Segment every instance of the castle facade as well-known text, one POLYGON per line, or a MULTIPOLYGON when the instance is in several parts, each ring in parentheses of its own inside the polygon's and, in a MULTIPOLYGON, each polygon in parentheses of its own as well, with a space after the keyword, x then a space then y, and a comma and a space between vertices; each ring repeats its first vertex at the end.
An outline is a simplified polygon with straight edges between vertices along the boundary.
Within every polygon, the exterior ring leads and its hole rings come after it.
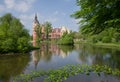
MULTIPOLYGON (((52 28, 52 30, 49 34, 49 39, 53 40, 61 38, 64 32, 66 32, 70 33, 70 30, 68 29, 64 26, 57 28, 52 28)), ((37 18, 37 16, 36 14, 33 22, 33 29, 32 27, 33 31, 32 33, 33 39, 33 46, 36 46, 37 35, 36 30, 37 26, 40 25, 40 24, 37 18)), ((44 28, 45 28, 43 24, 42 26, 42 30, 41 28, 42 35, 41 39, 42 37, 43 40, 47 38, 45 36, 45 32, 44 28)))

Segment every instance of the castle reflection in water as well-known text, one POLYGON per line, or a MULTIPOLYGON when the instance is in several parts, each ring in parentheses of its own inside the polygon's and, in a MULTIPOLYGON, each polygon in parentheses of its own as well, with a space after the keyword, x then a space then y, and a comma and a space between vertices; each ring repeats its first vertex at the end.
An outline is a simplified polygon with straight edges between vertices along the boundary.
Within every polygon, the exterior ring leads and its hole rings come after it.
POLYGON ((51 60, 52 56, 61 56, 59 57, 64 58, 69 55, 71 49, 68 49, 68 48, 64 46, 66 48, 64 48, 61 46, 54 44, 42 44, 39 50, 36 50, 32 51, 32 60, 34 63, 36 69, 38 62, 40 62, 40 60, 42 60, 46 62, 49 62, 51 60))

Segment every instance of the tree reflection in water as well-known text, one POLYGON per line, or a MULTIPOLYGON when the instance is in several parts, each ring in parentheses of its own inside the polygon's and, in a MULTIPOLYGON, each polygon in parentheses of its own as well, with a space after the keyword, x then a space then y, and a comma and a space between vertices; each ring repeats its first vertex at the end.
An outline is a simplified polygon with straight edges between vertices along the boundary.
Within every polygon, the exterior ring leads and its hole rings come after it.
POLYGON ((119 66, 120 62, 120 59, 119 61, 120 55, 120 51, 115 49, 109 48, 104 48, 90 45, 82 44, 78 45, 75 45, 75 49, 76 49, 78 53, 79 51, 79 60, 86 64, 95 64, 104 65, 108 65, 113 68, 119 68, 120 70, 120 64, 119 66))
POLYGON ((28 64, 29 60, 30 62, 30 58, 29 54, 15 54, 11 55, 4 55, 0 56, 0 82, 10 82, 10 80, 14 79, 12 78, 24 72, 25 69, 28 64))
MULTIPOLYGON (((59 59, 57 58, 61 57, 61 61, 60 58, 57 62, 61 63, 65 63, 66 61, 66 64, 68 63, 67 60, 68 61, 75 64, 75 63, 78 58, 80 63, 81 61, 81 64, 88 64, 90 65, 95 64, 104 65, 108 65, 113 68, 120 68, 120 64, 119 66, 120 62, 119 58, 120 54, 119 56, 120 51, 115 49, 109 48, 105 48, 89 45, 82 44, 78 45, 70 46, 57 45, 53 44, 42 44, 40 50, 36 50, 32 52, 33 60, 33 61, 35 64, 35 69, 36 67, 38 62, 41 60, 45 62, 46 62, 50 63, 52 60, 56 60, 51 58, 54 56, 54 57, 57 56, 56 58, 59 59), (62 59, 65 59, 63 60, 64 62, 61 62, 62 59), (76 56, 78 56, 77 59, 76 58, 75 60, 76 56), (69 56, 70 60, 68 58, 69 56), (74 52, 76 53, 71 53, 74 52), (70 61, 71 60, 73 61, 70 61)), ((78 64, 77 62, 76 64, 78 64)))
POLYGON ((108 48, 103 48, 95 46, 81 44, 79 45, 69 46, 65 46, 61 45, 61 46, 53 44, 41 44, 41 46, 39 50, 36 50, 32 51, 32 56, 30 54, 24 54, 16 55, 18 54, 10 55, 0 55, 0 82, 12 82, 12 80, 11 80, 13 77, 18 75, 22 73, 27 73, 35 69, 36 71, 36 68, 40 69, 44 68, 42 69, 48 70, 49 68, 54 69, 56 69, 67 64, 88 64, 90 65, 95 64, 104 65, 108 65, 113 68, 119 68, 120 70, 120 51, 116 49, 108 48), (32 61, 31 58, 31 56, 32 57, 32 61))

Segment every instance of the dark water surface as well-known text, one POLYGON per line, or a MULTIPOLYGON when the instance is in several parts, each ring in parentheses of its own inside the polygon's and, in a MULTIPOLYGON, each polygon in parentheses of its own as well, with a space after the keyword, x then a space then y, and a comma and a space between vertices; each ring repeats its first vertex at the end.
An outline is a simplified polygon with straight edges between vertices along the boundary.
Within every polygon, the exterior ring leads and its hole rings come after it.
MULTIPOLYGON (((5 55, 0 55, 0 82, 12 82, 12 79, 20 74, 30 73, 30 71, 34 70, 38 70, 42 69, 46 70, 51 69, 56 69, 67 64, 83 64, 94 65, 92 64, 106 65, 110 66, 112 68, 116 68, 120 69, 120 51, 119 49, 105 48, 97 47, 89 45, 85 45, 79 44, 81 45, 67 46, 61 46, 50 44, 52 45, 42 45, 42 46, 39 50, 35 50, 31 52, 28 54, 23 54, 5 55)), ((71 77, 65 81, 63 82, 120 82, 120 77, 117 77, 108 75, 104 75, 100 76, 100 77, 95 74, 90 74, 92 75, 87 76, 83 74, 79 74, 81 75, 76 75, 78 76, 71 77)), ((37 78, 32 82, 42 82, 43 80, 44 79, 37 78)))

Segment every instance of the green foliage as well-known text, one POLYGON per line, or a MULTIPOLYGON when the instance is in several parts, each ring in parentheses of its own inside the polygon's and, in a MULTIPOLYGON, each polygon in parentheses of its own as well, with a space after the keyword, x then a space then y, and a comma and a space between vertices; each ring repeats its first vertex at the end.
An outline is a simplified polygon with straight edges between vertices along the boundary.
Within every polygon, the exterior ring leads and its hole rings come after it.
POLYGON ((9 13, 7 14, 3 15, 5 16, 0 17, 0 43, 1 41, 0 46, 0 50, 2 53, 7 52, 17 52, 21 51, 20 52, 24 51, 24 52, 29 49, 30 45, 31 44, 28 44, 30 36, 29 35, 28 30, 26 30, 22 24, 19 19, 16 18, 9 13))
POLYGON ((3 52, 8 52, 8 50, 11 51, 15 48, 14 47, 13 39, 9 38, 10 39, 6 39, 6 40, 2 42, 1 47, 2 50, 3 48, 3 52))
MULTIPOLYGON (((120 25, 119 23, 120 21, 120 8, 119 10, 120 6, 120 1, 118 0, 101 0, 103 1, 99 0, 77 0, 77 5, 80 6, 80 9, 73 14, 72 16, 76 18, 77 19, 81 19, 79 23, 81 27, 80 28, 80 32, 83 34, 87 34, 91 36, 92 35, 97 35, 99 36, 96 36, 100 38, 96 38, 101 40, 100 41, 106 42, 114 42, 111 40, 117 41, 115 42, 119 42, 120 40, 120 33, 119 35, 120 31, 120 27, 119 29, 120 25), (109 41, 108 40, 109 38, 109 41)), ((99 41, 98 40, 97 41, 95 36, 91 37, 96 39, 93 42, 99 41)))
POLYGON ((41 39, 42 41, 42 25, 40 24, 39 23, 36 27, 35 32, 36 30, 37 40, 38 41, 36 41, 39 46, 40 44, 41 39))
POLYGON ((66 31, 58 42, 58 44, 65 45, 73 45, 74 44, 73 37, 74 39, 74 34, 72 33, 68 34, 66 31))
POLYGON ((91 42, 96 43, 98 42, 98 37, 99 36, 95 35, 90 38, 91 40, 91 42))
POLYGON ((118 32, 117 32, 113 34, 115 41, 116 42, 120 42, 120 33, 118 32))
POLYGON ((109 37, 103 37, 102 40, 103 43, 110 43, 111 42, 111 38, 109 37))
POLYGON ((67 36, 68 32, 64 32, 62 36, 62 38, 66 38, 64 37, 67 36))
POLYGON ((102 74, 100 73, 108 74, 106 75, 111 75, 120 76, 120 70, 116 69, 113 69, 105 65, 105 66, 94 65, 90 66, 86 65, 82 65, 78 64, 79 65, 67 65, 58 69, 54 70, 45 71, 43 70, 38 71, 34 71, 29 74, 22 74, 14 79, 14 82, 20 81, 21 82, 29 82, 29 81, 34 79, 34 78, 46 76, 44 78, 44 82, 62 82, 71 76, 74 76, 80 74, 84 74, 89 75, 90 73, 94 73, 98 75, 99 76, 102 74))
POLYGON ((101 42, 105 43, 118 42, 120 41, 120 33, 117 32, 116 29, 112 28, 108 28, 110 29, 107 29, 98 34, 90 35, 87 36, 86 40, 93 43, 101 42))
POLYGON ((74 39, 84 39, 83 33, 82 35, 80 32, 75 32, 74 35, 74 39))
POLYGON ((29 42, 28 38, 26 37, 22 37, 18 39, 17 44, 18 45, 17 48, 21 53, 23 51, 24 52, 28 51, 30 47, 28 42, 29 42))
POLYGON ((48 39, 49 35, 49 34, 52 30, 52 24, 49 22, 45 22, 44 24, 45 28, 44 26, 45 30, 45 34, 47 41, 49 38, 48 39))

